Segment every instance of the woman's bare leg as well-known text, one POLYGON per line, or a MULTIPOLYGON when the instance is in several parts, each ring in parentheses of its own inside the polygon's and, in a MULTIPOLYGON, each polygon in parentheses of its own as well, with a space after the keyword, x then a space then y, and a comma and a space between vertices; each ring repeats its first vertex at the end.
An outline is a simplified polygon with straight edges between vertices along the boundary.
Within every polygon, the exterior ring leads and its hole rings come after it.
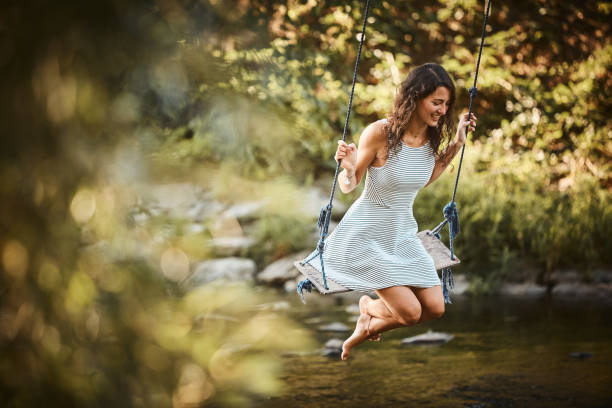
POLYGON ((414 293, 413 288, 406 286, 400 286, 382 289, 376 291, 379 297, 378 301, 373 302, 368 305, 368 310, 378 314, 370 320, 369 330, 371 334, 381 333, 399 327, 411 326, 417 323, 421 319, 422 309, 419 300, 414 293))
POLYGON ((364 342, 368 337, 368 333, 367 328, 372 317, 366 314, 361 314, 358 319, 356 325, 355 329, 353 333, 349 338, 345 340, 343 344, 342 349, 341 359, 345 360, 349 357, 350 351, 352 348, 364 342))
POLYGON ((411 287, 422 308, 422 313, 419 322, 429 321, 440 317, 444 314, 445 308, 444 300, 441 287, 440 285, 428 288, 411 287))
POLYGON ((388 319, 393 317, 392 313, 381 299, 373 299, 366 295, 365 295, 360 298, 360 312, 362 308, 362 304, 364 305, 363 308, 364 312, 372 316, 373 317, 377 317, 383 319, 388 319))
MULTIPOLYGON (((377 317, 384 320, 394 320, 393 315, 381 299, 373 299, 367 295, 363 295, 359 300, 359 309, 361 314, 367 314, 373 317, 377 317)), ((368 325, 367 331, 368 333, 368 339, 374 341, 380 341, 381 338, 380 333, 371 333, 368 325)))
POLYGON ((354 333, 343 343, 343 348, 342 359, 346 360, 349 356, 351 349, 364 341, 370 336, 395 328, 403 326, 408 326, 417 323, 421 316, 421 307, 418 299, 410 287, 404 286, 396 286, 376 291, 382 301, 389 311, 389 314, 385 314, 385 318, 374 317, 363 312, 358 319, 354 333))
MULTIPOLYGON (((410 287, 421 305, 422 311, 419 323, 435 319, 440 317, 444 314, 445 306, 441 286, 440 285, 429 288, 410 287)), ((382 299, 374 299, 364 295, 360 300, 360 311, 364 312, 374 317, 385 320, 389 320, 393 315, 382 299)))

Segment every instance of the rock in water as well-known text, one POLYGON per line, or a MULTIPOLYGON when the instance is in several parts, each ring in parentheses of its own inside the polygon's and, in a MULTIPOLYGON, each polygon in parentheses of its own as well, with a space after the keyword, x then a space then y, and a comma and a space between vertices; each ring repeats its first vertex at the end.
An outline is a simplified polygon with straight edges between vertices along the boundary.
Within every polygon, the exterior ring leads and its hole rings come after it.
POLYGON ((325 325, 319 326, 318 330, 320 331, 335 332, 349 332, 350 328, 344 324, 339 322, 335 322, 325 325))
POLYGON ((343 340, 336 338, 330 338, 325 344, 325 348, 337 349, 341 349, 343 344, 343 340))
POLYGON ((340 357, 342 353, 342 349, 343 341, 337 338, 332 338, 326 342, 324 350, 322 351, 322 355, 332 358, 336 358, 340 357))
POLYGON ((454 336, 448 333, 436 332, 429 330, 428 332, 415 336, 403 339, 401 342, 402 345, 435 345, 442 344, 446 343, 451 340, 454 336))
POLYGON ((593 354, 589 352, 573 352, 569 354, 569 356, 578 359, 587 359, 593 357, 593 354))

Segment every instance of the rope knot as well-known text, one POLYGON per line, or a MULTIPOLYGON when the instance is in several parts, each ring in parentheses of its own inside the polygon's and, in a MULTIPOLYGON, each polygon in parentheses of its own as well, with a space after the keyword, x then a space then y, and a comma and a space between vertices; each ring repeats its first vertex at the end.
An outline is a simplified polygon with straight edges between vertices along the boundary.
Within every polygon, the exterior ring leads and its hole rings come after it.
POLYGON ((300 281, 297 286, 297 292, 300 296, 301 297, 301 301, 305 304, 306 303, 305 298, 303 292, 303 290, 305 290, 310 293, 311 293, 313 286, 312 282, 308 279, 307 279, 300 281))
POLYGON ((334 207, 330 204, 328 204, 322 208, 319 217, 317 224, 317 225, 321 232, 327 233, 328 229, 331 219, 332 207, 334 207))
POLYGON ((471 98, 475 98, 476 97, 478 93, 478 89, 474 86, 474 87, 469 88, 469 93, 471 98))
POLYGON ((318 242, 317 244, 317 248, 318 252, 322 254, 324 251, 325 246, 325 242, 323 238, 321 238, 318 242))
POLYGON ((446 205, 443 211, 445 219, 449 222, 449 230, 450 236, 453 240, 457 236, 460 231, 458 213, 455 202, 452 201, 446 205))

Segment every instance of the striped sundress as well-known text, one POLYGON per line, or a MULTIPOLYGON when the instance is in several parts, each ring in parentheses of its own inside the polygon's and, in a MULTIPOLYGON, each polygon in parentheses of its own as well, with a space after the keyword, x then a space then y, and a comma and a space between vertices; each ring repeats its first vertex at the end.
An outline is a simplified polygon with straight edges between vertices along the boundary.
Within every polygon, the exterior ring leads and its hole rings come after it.
MULTIPOLYGON (((359 198, 351 205, 338 225, 326 239, 323 257, 327 276, 348 289, 364 292, 395 286, 433 287, 441 284, 432 260, 417 237, 418 226, 413 214, 413 203, 418 192, 429 180, 432 174, 435 162, 434 154, 429 142, 419 147, 410 147, 402 142, 400 150, 396 153, 391 152, 384 165, 379 167, 368 166, 364 190, 359 198)), ((308 262, 317 270, 322 270, 318 256, 308 262)), ((314 255, 315 250, 306 259, 314 255)))

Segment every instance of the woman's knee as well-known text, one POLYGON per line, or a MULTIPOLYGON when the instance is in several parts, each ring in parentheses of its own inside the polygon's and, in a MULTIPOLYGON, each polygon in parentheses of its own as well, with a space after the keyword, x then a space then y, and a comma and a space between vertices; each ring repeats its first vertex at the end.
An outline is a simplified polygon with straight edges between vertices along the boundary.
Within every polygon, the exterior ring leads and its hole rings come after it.
POLYGON ((409 326, 415 324, 420 320, 422 311, 421 304, 411 288, 403 286, 397 286, 376 291, 397 322, 404 326, 409 326))
POLYGON ((419 303, 406 305, 398 309, 396 319, 401 325, 406 326, 414 325, 420 320, 422 312, 421 305, 419 303))
POLYGON ((445 306, 443 302, 439 302, 431 305, 429 305, 424 309, 422 313, 423 317, 427 320, 436 319, 442 317, 445 311, 445 306))

